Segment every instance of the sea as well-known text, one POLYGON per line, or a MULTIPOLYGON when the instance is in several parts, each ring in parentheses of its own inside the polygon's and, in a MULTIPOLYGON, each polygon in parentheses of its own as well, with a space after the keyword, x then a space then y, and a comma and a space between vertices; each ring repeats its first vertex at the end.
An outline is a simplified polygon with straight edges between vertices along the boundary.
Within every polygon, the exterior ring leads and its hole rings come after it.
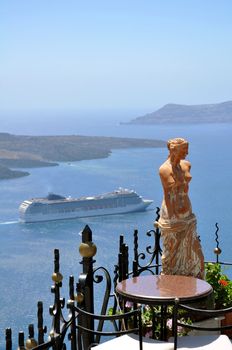
MULTIPOLYGON (((51 277, 53 272, 53 252, 56 247, 60 250, 60 270, 64 277, 61 296, 68 298, 67 288, 69 275, 74 275, 76 281, 81 270, 79 247, 81 240, 81 232, 87 223, 92 231, 97 250, 95 266, 106 266, 111 272, 117 259, 119 236, 124 233, 125 240, 132 249, 133 233, 136 228, 139 232, 139 249, 144 252, 147 245, 152 245, 153 241, 145 233, 152 229, 156 216, 155 211, 161 204, 163 194, 158 172, 159 166, 167 159, 168 152, 166 148, 133 148, 121 150, 113 150, 108 158, 74 162, 61 163, 56 167, 25 169, 30 172, 30 176, 0 182, 0 330, 0 349, 4 349, 4 340, 5 328, 11 327, 15 344, 18 332, 23 330, 27 335, 27 325, 33 322, 36 326, 37 301, 44 301, 44 322, 50 329, 51 321, 48 310, 53 303, 53 296, 50 291, 52 283, 51 277), (67 196, 77 197, 87 195, 96 195, 114 190, 120 187, 132 189, 145 198, 154 200, 150 208, 144 212, 70 220, 27 224, 19 223, 18 207, 22 201, 33 197, 44 196, 51 192, 67 196)), ((63 128, 55 128, 53 124, 47 128, 22 130, 14 129, 4 130, 12 133, 25 134, 70 134, 143 138, 167 140, 176 137, 185 137, 189 142, 189 152, 188 159, 192 165, 192 179, 189 192, 193 210, 197 218, 197 227, 206 260, 214 260, 215 236, 215 223, 219 225, 219 240, 222 251, 221 260, 232 261, 231 247, 232 243, 232 193, 231 189, 232 177, 231 147, 232 137, 232 124, 170 125, 155 125, 151 126, 123 125, 114 120, 102 120, 100 123, 85 121, 67 126, 63 120, 63 128)), ((134 251, 129 250, 130 258, 134 251)))

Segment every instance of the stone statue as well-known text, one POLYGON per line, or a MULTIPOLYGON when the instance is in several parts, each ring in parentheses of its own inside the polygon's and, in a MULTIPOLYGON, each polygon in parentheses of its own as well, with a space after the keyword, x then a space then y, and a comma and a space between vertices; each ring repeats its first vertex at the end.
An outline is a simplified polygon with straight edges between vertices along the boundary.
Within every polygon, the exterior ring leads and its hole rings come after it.
POLYGON ((160 167, 159 172, 163 188, 164 196, 161 208, 158 224, 161 230, 161 235, 163 242, 162 265, 162 274, 169 274, 188 275, 200 278, 204 278, 204 257, 202 252, 201 245, 196 230, 196 217, 192 212, 191 203, 188 195, 189 183, 191 179, 190 169, 192 164, 184 158, 188 155, 188 142, 182 138, 176 138, 168 141, 167 145, 169 152, 168 158, 160 167))

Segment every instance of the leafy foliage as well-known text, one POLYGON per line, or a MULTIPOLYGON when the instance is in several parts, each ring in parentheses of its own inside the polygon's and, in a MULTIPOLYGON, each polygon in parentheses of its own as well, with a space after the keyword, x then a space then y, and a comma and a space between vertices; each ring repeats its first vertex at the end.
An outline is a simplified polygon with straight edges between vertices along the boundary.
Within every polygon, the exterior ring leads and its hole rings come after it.
MULTIPOLYGON (((148 305, 144 305, 142 309, 142 320, 143 336, 156 339, 160 339, 161 335, 161 306, 153 307, 148 305)), ((168 337, 172 335, 172 324, 173 306, 169 306, 166 311, 167 311, 166 325, 167 329, 168 337)), ((185 315, 185 311, 182 311, 180 321, 191 325, 192 321, 185 315)), ((178 336, 183 336, 188 334, 188 330, 182 327, 178 327, 178 336)), ((126 312, 133 308, 133 303, 126 302, 126 312)), ((114 313, 113 308, 108 308, 108 315, 113 315, 114 313)), ((117 313, 121 313, 121 310, 115 312, 117 313)))
POLYGON ((218 309, 224 308, 232 306, 232 282, 228 277, 222 270, 222 266, 218 263, 207 263, 205 267, 206 274, 205 278, 208 283, 213 287, 214 299, 215 304, 215 308, 218 309))

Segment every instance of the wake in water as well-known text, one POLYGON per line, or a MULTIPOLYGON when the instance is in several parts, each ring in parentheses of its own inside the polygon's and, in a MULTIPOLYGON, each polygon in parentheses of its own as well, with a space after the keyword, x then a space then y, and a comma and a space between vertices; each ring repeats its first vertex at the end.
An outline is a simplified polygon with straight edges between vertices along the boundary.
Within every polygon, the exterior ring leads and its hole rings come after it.
POLYGON ((4 222, 0 222, 0 225, 6 225, 17 224, 20 222, 18 221, 6 221, 4 222))

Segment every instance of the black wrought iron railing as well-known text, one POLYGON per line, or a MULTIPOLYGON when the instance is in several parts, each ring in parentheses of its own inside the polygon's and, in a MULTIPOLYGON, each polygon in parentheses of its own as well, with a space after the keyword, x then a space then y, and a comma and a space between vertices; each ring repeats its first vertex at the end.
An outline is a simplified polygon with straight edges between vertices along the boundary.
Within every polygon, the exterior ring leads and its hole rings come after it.
MULTIPOLYGON (((27 339, 23 331, 18 333, 18 350, 30 349, 34 349, 38 350, 43 349, 65 350, 67 348, 73 350, 78 350, 79 341, 76 322, 80 322, 83 327, 95 329, 101 331, 104 325, 102 319, 95 323, 89 324, 92 320, 80 317, 78 321, 74 305, 82 308, 93 315, 96 309, 95 300, 95 296, 99 294, 96 288, 101 284, 101 291, 100 314, 105 315, 111 307, 113 313, 117 313, 118 301, 114 293, 117 283, 131 276, 138 276, 143 273, 155 274, 159 274, 161 269, 161 256, 162 252, 160 242, 160 231, 156 224, 155 228, 147 232, 147 237, 152 241, 146 248, 144 253, 139 250, 139 235, 138 230, 134 230, 133 245, 131 248, 131 259, 129 248, 121 234, 119 241, 119 251, 117 259, 114 266, 114 272, 112 276, 106 268, 102 266, 96 266, 94 258, 97 248, 92 240, 92 230, 86 225, 82 232, 82 241, 79 248, 81 259, 80 263, 82 267, 82 271, 77 280, 72 276, 69 277, 69 289, 67 301, 62 295, 62 282, 63 278, 60 268, 60 256, 58 248, 54 250, 54 271, 52 275, 53 284, 51 291, 54 297, 53 305, 49 309, 51 320, 51 325, 50 329, 44 324, 43 317, 43 304, 40 300, 37 305, 37 322, 36 326, 31 324, 28 326, 27 339)), ((5 331, 5 338, 6 350, 11 350, 16 347, 12 342, 12 330, 8 327, 5 331)), ((232 265, 232 263, 227 263, 221 262, 219 258, 221 251, 219 246, 218 231, 218 226, 216 223, 216 246, 215 250, 216 258, 216 262, 221 264, 232 265)), ((93 343, 92 335, 83 335, 82 344, 84 350, 88 350, 89 344, 93 343)), ((159 218, 159 207, 156 212, 157 215, 156 222, 159 218)))

